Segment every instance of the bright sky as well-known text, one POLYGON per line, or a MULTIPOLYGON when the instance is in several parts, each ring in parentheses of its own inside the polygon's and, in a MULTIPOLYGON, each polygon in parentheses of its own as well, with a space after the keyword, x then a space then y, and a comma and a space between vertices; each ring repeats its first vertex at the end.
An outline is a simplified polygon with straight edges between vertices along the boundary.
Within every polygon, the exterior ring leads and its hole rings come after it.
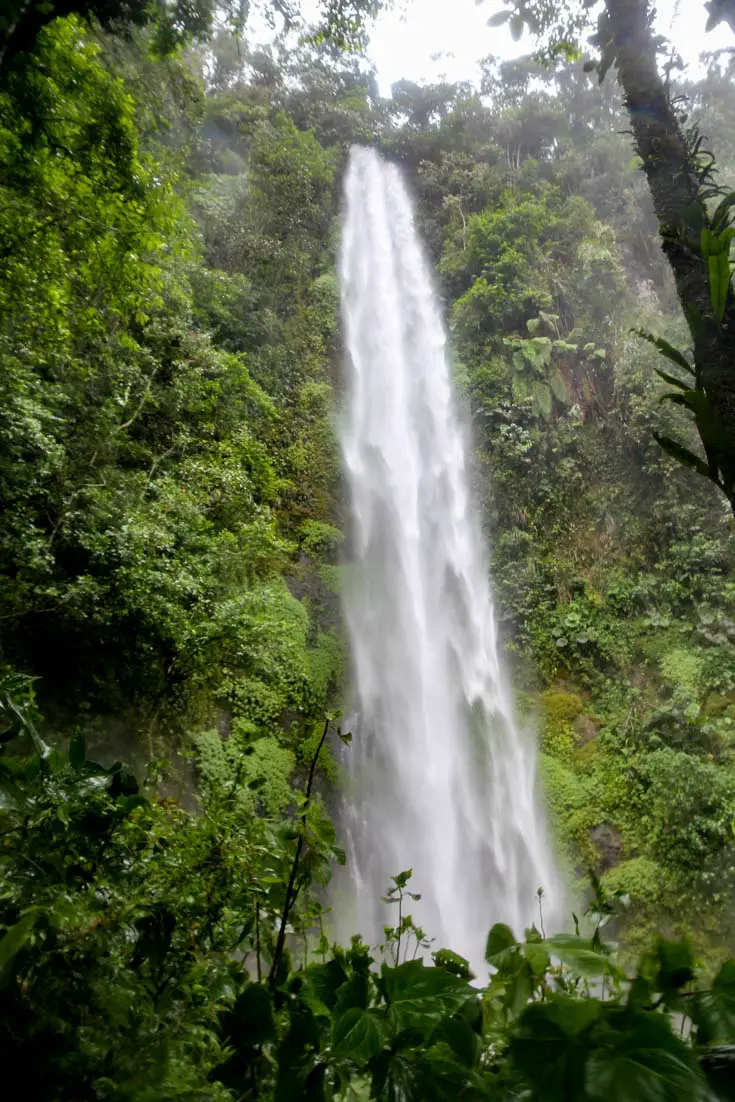
MULTIPOLYGON (((519 43, 513 42, 507 27, 491 28, 487 26, 487 19, 504 6, 497 0, 409 0, 398 0, 398 9, 382 14, 372 33, 369 53, 377 68, 381 92, 388 96, 392 82, 402 78, 418 81, 429 80, 445 75, 451 80, 474 79, 477 74, 477 60, 492 54, 507 59, 531 52, 534 44, 526 34, 519 43)), ((725 23, 715 32, 705 35, 706 15, 703 0, 658 0, 658 30, 671 39, 688 65, 696 66, 700 53, 735 44, 735 37, 725 23)))

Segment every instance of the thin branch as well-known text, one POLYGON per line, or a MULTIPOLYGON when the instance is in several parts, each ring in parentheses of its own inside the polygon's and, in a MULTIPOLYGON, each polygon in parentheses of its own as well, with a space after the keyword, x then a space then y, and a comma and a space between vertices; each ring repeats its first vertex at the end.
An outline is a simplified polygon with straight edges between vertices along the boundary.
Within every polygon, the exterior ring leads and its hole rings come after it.
POLYGON ((269 986, 274 989, 285 945, 286 929, 290 913, 298 897, 299 887, 296 883, 301 856, 305 842, 307 818, 318 761, 329 731, 330 721, 327 717, 319 743, 310 765, 301 820, 301 828, 287 886, 276 946, 268 977, 269 986))

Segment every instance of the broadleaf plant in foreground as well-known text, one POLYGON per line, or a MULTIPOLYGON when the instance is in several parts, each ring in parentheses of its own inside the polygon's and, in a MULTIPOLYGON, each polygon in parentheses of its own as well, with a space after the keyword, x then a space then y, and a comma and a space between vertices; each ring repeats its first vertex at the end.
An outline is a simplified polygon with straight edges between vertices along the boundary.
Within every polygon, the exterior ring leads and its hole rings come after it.
MULTIPOLYGON (((334 856, 331 837, 309 832, 310 861, 303 863, 310 794, 279 822, 253 813, 238 798, 237 782, 211 789, 192 812, 158 796, 153 772, 143 786, 119 762, 107 769, 88 759, 82 737, 72 738, 66 755, 46 748, 37 737, 31 689, 15 678, 2 693, 0 953, 0 1047, 33 1099, 273 1099, 277 1102, 357 1098, 427 1100, 532 1098, 545 1102, 630 1101, 682 1102, 713 1097, 711 1093, 735 1033, 735 961, 725 961, 708 984, 700 983, 689 946, 661 939, 628 974, 598 934, 544 937, 533 927, 520 942, 506 925, 495 925, 487 938, 488 981, 474 984, 466 961, 446 947, 425 958, 426 936, 409 918, 386 930, 386 944, 377 958, 356 934, 348 948, 328 944, 313 887, 334 856), (302 886, 298 909, 292 891, 296 881, 302 886)), ((395 876, 391 899, 408 895, 408 871, 395 876)))

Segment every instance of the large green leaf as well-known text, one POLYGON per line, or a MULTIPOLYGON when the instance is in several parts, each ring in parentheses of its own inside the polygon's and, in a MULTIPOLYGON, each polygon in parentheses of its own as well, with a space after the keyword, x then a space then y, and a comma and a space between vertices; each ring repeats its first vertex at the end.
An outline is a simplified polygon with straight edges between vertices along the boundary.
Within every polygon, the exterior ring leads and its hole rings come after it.
POLYGON ((593 948, 591 941, 572 935, 558 935, 547 939, 543 944, 545 948, 551 955, 556 957, 572 971, 581 976, 600 976, 612 974, 615 970, 609 957, 593 948))
POLYGON ((709 991, 698 993, 694 1000, 691 1013, 696 1029, 697 1039, 700 1044, 709 1044, 722 1041, 735 1042, 735 960, 727 960, 721 967, 709 991))
POLYGON ((691 1049, 673 1034, 668 1017, 657 1013, 630 1012, 619 1008, 607 1016, 607 1023, 615 1028, 605 1030, 603 1044, 589 1055, 585 1080, 586 1095, 596 1102, 692 1102, 707 1097, 706 1083, 691 1049))
POLYGON ((547 420, 551 417, 552 407, 552 394, 548 384, 540 380, 535 379, 530 382, 530 390, 533 402, 535 412, 545 420, 547 420))
POLYGON ((315 1013, 324 1014, 334 1010, 337 1000, 337 993, 347 980, 347 974, 341 963, 335 959, 323 964, 316 964, 309 967, 304 974, 304 981, 302 993, 302 998, 311 1008, 315 1013))
POLYGON ((708 257, 708 265, 710 292, 714 317, 718 325, 723 320, 730 287, 731 272, 730 267, 729 252, 719 252, 708 257))
POLYGON ((690 374, 694 376, 694 370, 682 352, 677 349, 662 337, 657 337, 641 328, 637 328, 632 331, 640 337, 655 346, 661 354, 686 371, 690 374))
POLYGON ((474 1077, 471 1071, 455 1060, 452 1052, 445 1044, 436 1044, 423 1051, 409 1050, 381 1053, 373 1063, 372 1097, 391 1102, 453 1102, 461 1098, 478 1098, 487 1097, 487 1092, 473 1093, 471 1089, 474 1077))
POLYGON ((489 963, 494 965, 498 956, 507 950, 516 946, 517 942, 515 937, 510 927, 503 923, 496 923, 491 929, 488 935, 485 952, 485 960, 489 963))
POLYGON ((709 465, 701 459, 683 445, 669 437, 658 433, 654 431, 654 437, 664 451, 683 465, 690 467, 706 477, 711 477, 709 465))
POLYGON ((655 957, 658 968, 655 980, 656 987, 668 998, 673 996, 689 983, 694 977, 694 962, 691 949, 686 942, 676 942, 661 938, 657 941, 655 957))
POLYGON ((415 1026, 428 1029, 446 1016, 453 1013, 475 994, 467 982, 439 968, 425 966, 423 961, 410 961, 393 968, 383 966, 381 977, 386 999, 391 1009, 395 1024, 402 1027, 415 1026))
POLYGON ((671 374, 660 369, 656 368, 655 372, 662 380, 675 387, 683 391, 687 391, 692 389, 688 384, 671 374))
POLYGON ((351 1059, 357 1063, 364 1064, 379 1053, 384 1047, 388 1033, 384 1013, 375 1009, 369 1010, 353 1007, 335 1021, 332 1033, 332 1052, 335 1057, 351 1059))
POLYGON ((7 929, 0 941, 0 970, 5 969, 12 961, 28 940, 38 917, 37 913, 31 912, 22 916, 19 921, 7 929))
POLYGON ((510 1056, 516 1072, 534 1091, 534 1096, 546 1102, 574 1102, 583 1099, 586 1067, 590 1044, 589 1031, 600 1015, 601 1005, 597 999, 574 999, 563 995, 542 1003, 535 1003, 528 1006, 522 1014, 517 1029, 510 1042, 510 1056))
POLYGON ((274 1102, 321 1102, 324 1097, 324 1064, 317 1059, 321 1041, 321 1035, 315 1016, 307 1006, 297 1002, 291 1013, 289 1028, 278 1049, 276 1057, 277 1069, 274 1102))
POLYGON ((355 973, 338 990, 336 1003, 334 1009, 335 1018, 339 1017, 351 1008, 356 1007, 366 1009, 368 1005, 370 994, 370 980, 367 973, 355 973))
POLYGON ((735 1102, 735 1045, 730 1045, 714 1046, 700 1055, 700 1065, 707 1079, 709 1085, 713 1093, 711 1102, 735 1102))
POLYGON ((86 759, 86 745, 84 737, 79 733, 74 733, 71 738, 69 745, 68 755, 69 763, 73 769, 77 771, 81 769, 85 763, 86 759))
POLYGON ((448 949, 441 949, 432 953, 432 958, 436 966, 464 980, 470 980, 474 978, 467 959, 459 955, 448 949))
POLYGON ((223 1016, 220 1028, 220 1034, 227 1044, 235 1049, 235 1057, 242 1060, 246 1052, 254 1050, 258 1046, 275 1039, 276 1033, 271 996, 266 984, 253 983, 248 985, 238 996, 229 1012, 223 1016))
POLYGON ((482 1044, 480 1038, 463 1017, 456 1015, 445 1020, 438 1028, 436 1037, 446 1042, 449 1046, 457 1059, 468 1068, 476 1067, 482 1048, 482 1044))
POLYGON ((731 192, 723 198, 716 208, 711 218, 711 222, 713 230, 718 231, 728 218, 730 210, 735 203, 735 192, 731 192))
POLYGON ((549 376, 549 384, 553 393, 557 400, 564 404, 568 404, 570 400, 570 392, 568 384, 563 374, 558 367, 552 367, 549 376))
POLYGON ((523 374, 519 372, 513 374, 511 384, 513 400, 518 403, 527 401, 532 397, 531 386, 531 381, 523 374))

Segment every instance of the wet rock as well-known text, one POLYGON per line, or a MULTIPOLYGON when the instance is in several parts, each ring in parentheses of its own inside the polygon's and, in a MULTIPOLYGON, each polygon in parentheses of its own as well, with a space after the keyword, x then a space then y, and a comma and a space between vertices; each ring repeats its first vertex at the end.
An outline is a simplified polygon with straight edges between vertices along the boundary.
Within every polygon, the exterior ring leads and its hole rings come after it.
POLYGON ((580 744, 585 745, 597 738, 601 724, 593 717, 588 714, 584 713, 577 716, 573 723, 573 728, 580 744))
POLYGON ((622 859, 624 848, 624 840, 613 824, 603 823, 596 826, 590 830, 590 836, 598 855, 597 872, 604 872, 618 865, 622 859))

